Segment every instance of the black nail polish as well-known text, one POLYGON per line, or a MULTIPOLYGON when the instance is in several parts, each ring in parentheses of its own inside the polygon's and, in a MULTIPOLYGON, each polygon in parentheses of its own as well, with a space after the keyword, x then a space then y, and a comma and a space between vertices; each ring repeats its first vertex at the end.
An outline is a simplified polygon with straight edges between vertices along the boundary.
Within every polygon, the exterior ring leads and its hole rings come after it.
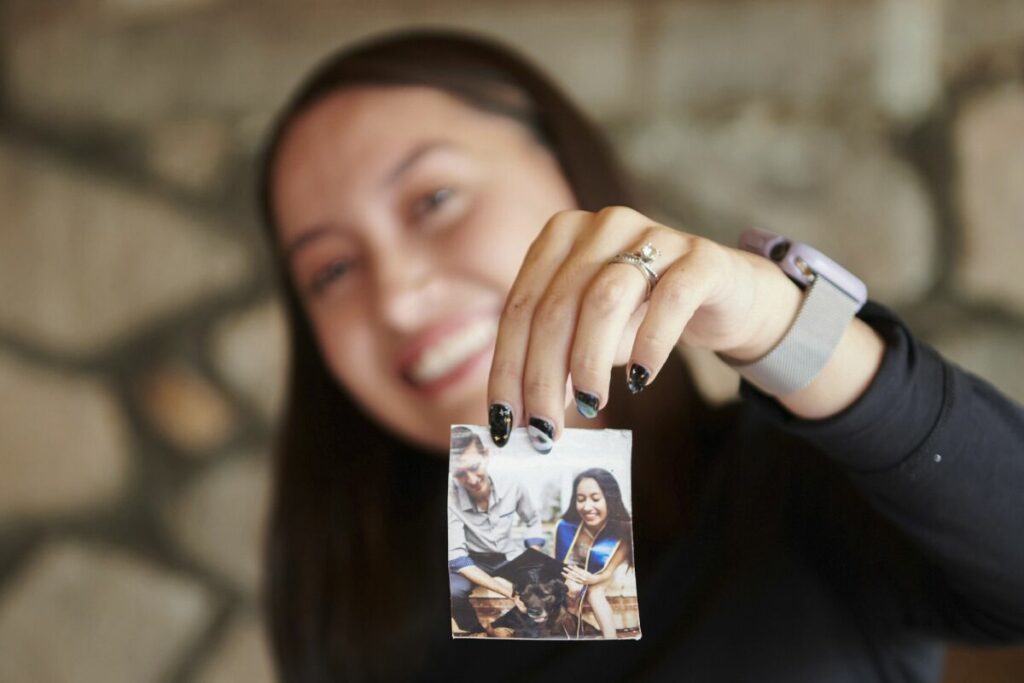
POLYGON ((599 409, 600 399, 597 395, 582 391, 576 389, 575 394, 576 407, 579 413, 588 419, 596 417, 599 409))
POLYGON ((543 453, 547 453, 551 451, 553 446, 554 428, 554 424, 542 418, 534 417, 530 417, 528 425, 528 433, 530 441, 536 451, 543 453))
POLYGON ((507 404, 499 403, 492 403, 489 409, 489 423, 491 436, 493 441, 497 446, 502 447, 507 444, 511 432, 513 421, 513 413, 511 409, 507 404))
POLYGON ((631 393, 636 394, 642 391, 645 387, 650 376, 650 372, 646 368, 641 365, 634 363, 629 368, 627 383, 629 389, 631 393))

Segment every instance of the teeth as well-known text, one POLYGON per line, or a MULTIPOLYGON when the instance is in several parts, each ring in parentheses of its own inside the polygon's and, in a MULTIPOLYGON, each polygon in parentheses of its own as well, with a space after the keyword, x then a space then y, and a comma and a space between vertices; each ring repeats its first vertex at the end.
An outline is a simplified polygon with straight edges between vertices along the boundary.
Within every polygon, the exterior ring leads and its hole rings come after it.
POLYGON ((496 336, 497 320, 493 318, 485 318, 471 322, 426 350, 409 370, 409 377, 418 384, 426 384, 444 376, 471 356, 486 347, 496 336))

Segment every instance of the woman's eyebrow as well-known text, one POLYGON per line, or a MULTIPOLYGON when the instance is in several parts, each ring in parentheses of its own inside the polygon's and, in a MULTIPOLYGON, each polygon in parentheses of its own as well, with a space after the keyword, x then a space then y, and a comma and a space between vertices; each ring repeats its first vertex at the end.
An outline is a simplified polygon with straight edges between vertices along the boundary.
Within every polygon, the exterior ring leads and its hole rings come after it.
POLYGON ((404 174, 419 161, 428 154, 442 149, 454 149, 458 147, 449 141, 435 140, 423 143, 415 148, 388 174, 385 177, 381 184, 381 188, 393 185, 404 174))
POLYGON ((298 251, 330 231, 327 226, 317 226, 307 231, 306 231, 293 240, 285 249, 284 254, 285 261, 290 263, 298 251))
MULTIPOLYGON (((418 162, 429 154, 444 149, 457 149, 457 145, 449 141, 436 140, 423 143, 414 148, 409 154, 386 175, 380 185, 381 189, 387 188, 395 183, 418 162)), ((291 262, 295 254, 302 248, 330 231, 327 226, 317 226, 306 231, 293 240, 285 249, 284 256, 286 262, 291 262)))

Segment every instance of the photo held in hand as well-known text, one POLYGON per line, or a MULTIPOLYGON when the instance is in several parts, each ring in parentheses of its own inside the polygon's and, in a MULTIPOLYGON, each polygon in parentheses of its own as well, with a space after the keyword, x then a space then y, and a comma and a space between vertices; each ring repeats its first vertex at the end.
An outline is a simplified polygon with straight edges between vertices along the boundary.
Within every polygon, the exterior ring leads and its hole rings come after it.
POLYGON ((514 639, 637 639, 641 638, 634 567, 631 511, 631 431, 566 429, 556 451, 542 455, 535 450, 526 429, 513 430, 504 448, 498 449, 491 443, 486 426, 454 425, 451 431, 450 473, 448 499, 448 562, 454 638, 484 637, 514 639))

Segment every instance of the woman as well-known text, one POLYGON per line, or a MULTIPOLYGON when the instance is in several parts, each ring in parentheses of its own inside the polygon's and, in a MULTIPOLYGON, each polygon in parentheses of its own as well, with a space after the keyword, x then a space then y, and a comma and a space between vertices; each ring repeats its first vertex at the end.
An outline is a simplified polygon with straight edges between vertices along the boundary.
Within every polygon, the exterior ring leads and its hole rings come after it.
POLYGON ((578 615, 580 602, 585 597, 597 620, 604 638, 616 638, 614 615, 605 592, 606 586, 618 567, 624 562, 632 564, 631 520, 622 498, 618 483, 611 473, 601 468, 591 468, 576 475, 572 486, 573 498, 555 529, 556 557, 568 565, 563 574, 578 615))
POLYGON ((769 261, 654 222, 642 215, 604 138, 544 77, 513 53, 486 41, 447 33, 412 33, 373 40, 331 57, 313 73, 280 114, 262 157, 259 200, 279 267, 292 341, 291 382, 276 460, 266 573, 271 642, 283 681, 429 678, 505 680, 598 674, 604 679, 680 677, 726 680, 935 680, 940 673, 943 638, 1006 642, 1024 634, 1024 522, 1016 503, 1024 486, 1024 414, 990 386, 938 357, 886 309, 870 301, 849 325, 827 365, 805 390, 772 397, 743 382, 741 402, 713 411, 702 402, 672 346, 677 342, 716 350, 739 362, 757 358, 784 336, 802 298, 798 288, 769 261), (444 506, 449 424, 485 421, 500 446, 511 428, 528 426, 538 450, 550 449, 565 425, 628 428, 634 431, 633 509, 643 640, 593 648, 532 643, 482 647, 450 637, 444 506), (643 304, 647 282, 637 267, 608 261, 650 241, 663 253, 653 262, 661 279, 643 304), (610 383, 610 368, 630 362, 631 397, 624 378, 610 383), (570 370, 580 411, 564 411, 570 370))

